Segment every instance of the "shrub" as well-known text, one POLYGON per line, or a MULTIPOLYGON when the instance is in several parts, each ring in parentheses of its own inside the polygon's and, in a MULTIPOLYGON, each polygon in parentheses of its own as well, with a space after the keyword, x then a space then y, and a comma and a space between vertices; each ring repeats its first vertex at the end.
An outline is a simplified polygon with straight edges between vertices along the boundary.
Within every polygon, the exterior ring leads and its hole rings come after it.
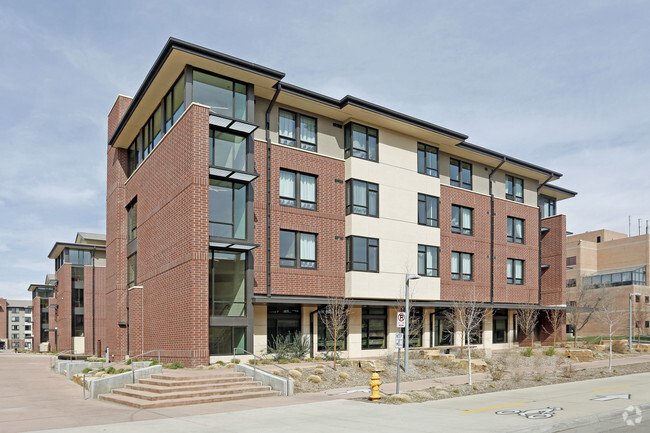
POLYGON ((304 335, 299 332, 288 334, 289 335, 272 337, 269 349, 269 353, 273 355, 273 359, 276 361, 283 359, 294 359, 301 360, 307 356, 311 349, 311 339, 309 335, 304 335))
POLYGON ((280 364, 288 364, 289 362, 289 360, 285 358, 284 358, 277 360, 277 363, 280 364))
POLYGON ((310 381, 314 383, 319 383, 321 382, 321 378, 320 377, 315 375, 311 375, 309 378, 310 381))
POLYGON ((296 379, 302 376, 302 373, 299 371, 295 370, 291 370, 290 369, 289 374, 292 378, 296 379))
POLYGON ((291 363, 300 363, 301 361, 301 359, 299 358, 292 358, 288 361, 291 363))
POLYGON ((131 364, 133 360, 134 359, 128 359, 125 364, 127 365, 131 365, 131 364))
POLYGON ((502 380, 505 375, 507 368, 507 364, 503 359, 494 359, 486 360, 487 367, 488 373, 493 381, 497 381, 502 380))
POLYGON ((548 356, 552 356, 555 355, 555 349, 554 347, 550 347, 543 353, 548 356))
POLYGON ((521 352, 522 356, 529 357, 533 355, 533 349, 530 347, 527 348, 521 352))
POLYGON ((352 363, 348 360, 344 360, 340 362, 340 365, 344 367, 349 367, 351 364, 352 363))
POLYGON ((108 367, 110 368, 106 369, 106 373, 109 374, 115 374, 117 370, 113 367, 108 367))
POLYGON ((172 363, 164 364, 164 367, 170 369, 174 369, 185 368, 184 364, 180 362, 174 362, 172 363))
POLYGON ((346 372, 342 372, 340 373, 339 374, 339 378, 340 378, 344 380, 349 378, 349 374, 345 373, 346 372))
POLYGON ((86 368, 81 372, 84 374, 86 374, 90 372, 91 371, 93 370, 90 368, 86 368))
POLYGON ((314 373, 319 375, 324 374, 325 370, 321 368, 316 368, 314 371, 314 373))
POLYGON ((158 365, 159 363, 159 361, 157 360, 152 360, 150 366, 158 365))
POLYGON ((116 372, 119 373, 123 373, 128 371, 132 371, 128 369, 121 368, 116 372))

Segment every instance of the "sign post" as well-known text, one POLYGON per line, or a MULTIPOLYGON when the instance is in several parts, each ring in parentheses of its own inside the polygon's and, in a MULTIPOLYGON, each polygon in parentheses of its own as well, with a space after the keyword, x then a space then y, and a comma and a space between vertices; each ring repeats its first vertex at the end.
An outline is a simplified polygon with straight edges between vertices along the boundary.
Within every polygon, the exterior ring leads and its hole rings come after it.
MULTIPOLYGON (((401 349, 403 348, 404 336, 401 332, 397 332, 395 336, 395 346, 398 350, 397 365, 396 391, 396 394, 399 394, 400 376, 400 370, 401 368, 400 363, 400 359, 401 349)), ((398 312, 398 316, 399 318, 399 314, 398 312)))

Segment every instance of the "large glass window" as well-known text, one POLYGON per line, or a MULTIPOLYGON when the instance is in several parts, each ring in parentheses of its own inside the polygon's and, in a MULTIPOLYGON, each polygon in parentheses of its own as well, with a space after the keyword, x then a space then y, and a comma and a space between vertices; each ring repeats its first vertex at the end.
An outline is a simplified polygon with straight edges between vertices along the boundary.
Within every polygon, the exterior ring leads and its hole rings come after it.
POLYGON ((293 338, 300 335, 301 329, 301 309, 300 305, 282 304, 267 304, 267 344, 268 348, 273 349, 276 347, 276 343, 287 338, 293 338))
POLYGON ((137 253, 132 255, 127 258, 127 287, 131 287, 137 284, 137 253))
POLYGON ((71 279, 72 297, 71 301, 72 313, 72 336, 75 337, 84 336, 84 267, 71 267, 71 279))
POLYGON ((450 309, 445 308, 443 309, 436 309, 435 314, 434 346, 449 346, 454 344, 455 335, 454 324, 448 319, 449 315, 450 309))
POLYGON ((352 179, 346 182, 346 214, 355 214, 373 216, 378 216, 378 184, 352 179))
POLYGON ((503 309, 495 309, 493 313, 493 343, 507 343, 507 327, 508 319, 507 310, 503 309))
POLYGON ((418 172, 424 174, 437 177, 438 175, 438 149, 432 146, 427 145, 422 143, 418 143, 418 149, 417 153, 418 161, 418 172))
POLYGON ((246 159, 247 153, 247 139, 245 137, 212 129, 210 131, 210 141, 209 145, 210 155, 210 164, 214 166, 223 167, 243 171, 247 169, 246 159))
POLYGON ((453 233, 459 233, 465 235, 472 235, 473 229, 473 209, 465 207, 456 205, 452 205, 452 220, 451 229, 453 233))
POLYGON ((127 207, 127 242, 131 242, 133 240, 137 238, 137 201, 133 200, 127 207))
POLYGON ((355 236, 350 236, 346 238, 346 254, 347 252, 346 267, 346 271, 355 271, 378 272, 378 254, 378 239, 355 236))
POLYGON ((439 274, 439 248, 434 246, 422 245, 418 245, 418 274, 424 276, 437 277, 439 274))
POLYGON ((221 316, 240 317, 246 315, 246 253, 215 250, 210 250, 209 279, 209 294, 210 316, 221 316))
MULTIPOLYGON (((211 356, 222 355, 232 355, 234 348, 242 349, 246 349, 246 328, 242 327, 216 326, 211 326, 209 329, 209 350, 211 356)), ((240 354, 243 352, 237 352, 240 354)))
POLYGON ((280 265, 286 267, 294 267, 312 269, 316 269, 316 234, 299 232, 284 230, 280 230, 280 265))
POLYGON ((471 164, 454 159, 450 159, 450 184, 453 186, 461 187, 465 189, 472 190, 472 168, 471 164))
POLYGON ((229 79, 206 73, 194 69, 193 74, 193 101, 209 106, 211 111, 219 115, 243 120, 247 119, 247 92, 245 84, 233 81, 229 79))
POLYGON ((312 117, 281 109, 279 111, 279 140, 281 144, 297 147, 311 151, 316 151, 316 119, 312 117))
POLYGON ((631 271, 616 272, 604 274, 585 277, 583 279, 583 287, 588 289, 611 286, 615 287, 619 286, 634 285, 646 286, 646 266, 643 266, 631 271))
POLYGON ((73 265, 91 265, 91 250, 82 250, 78 249, 66 248, 64 251, 65 259, 65 263, 69 263, 73 265))
POLYGON ((303 173, 280 169, 280 204, 286 206, 298 207, 311 210, 316 210, 316 185, 317 181, 315 176, 303 173))
POLYGON ((164 101, 165 111, 165 131, 168 131, 171 127, 178 119, 184 110, 184 75, 181 75, 165 97, 164 101))
MULTIPOLYGON (((324 320, 332 320, 330 319, 325 319, 327 312, 322 313, 324 314, 318 313, 318 328, 317 349, 320 351, 333 351, 334 347, 334 339, 333 332, 328 329, 324 320)), ((347 313, 340 320, 343 329, 337 330, 337 351, 346 350, 347 334, 347 313)))
POLYGON ((523 179, 515 177, 510 175, 506 175, 506 199, 511 200, 518 202, 523 203, 524 199, 523 194, 523 179))
POLYGON ((524 285, 524 261, 517 259, 512 259, 508 258, 507 261, 507 283, 509 284, 524 285))
POLYGON ((507 217, 507 241, 513 243, 517 243, 524 244, 524 221, 525 220, 513 217, 507 217))
POLYGON ((456 280, 471 281, 473 277, 473 254, 460 252, 452 252, 451 258, 451 262, 452 280, 456 280))
POLYGON ((345 127, 345 158, 352 156, 373 161, 377 161, 378 157, 378 132, 376 129, 353 123, 348 123, 345 127))
POLYGON ((246 239, 246 217, 247 187, 245 184, 215 179, 210 179, 209 196, 209 206, 210 236, 242 239, 246 239))
POLYGON ((361 343, 362 349, 382 349, 386 347, 386 343, 387 311, 386 307, 374 307, 364 306, 362 309, 362 328, 361 343))
POLYGON ((556 200, 553 198, 545 196, 540 196, 540 205, 541 209, 542 217, 543 218, 551 217, 556 215, 556 200))
POLYGON ((430 196, 423 194, 418 194, 418 224, 431 226, 438 227, 439 199, 436 197, 430 196))

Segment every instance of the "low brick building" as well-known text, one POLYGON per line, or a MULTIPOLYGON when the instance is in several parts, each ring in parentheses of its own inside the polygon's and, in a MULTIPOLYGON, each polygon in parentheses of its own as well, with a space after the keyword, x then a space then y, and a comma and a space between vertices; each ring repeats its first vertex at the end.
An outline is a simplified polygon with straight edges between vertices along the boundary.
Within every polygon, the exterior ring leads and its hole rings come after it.
MULTIPOLYGON (((197 365, 232 353, 234 346, 256 354, 265 353, 277 338, 296 332, 312 337, 313 352, 332 349, 321 317, 332 297, 344 298, 349 306, 349 320, 342 348, 350 357, 377 356, 393 352, 397 313, 408 274, 420 278, 410 283, 416 327, 412 328, 411 345, 432 346, 459 344, 460 335, 444 314, 457 301, 474 300, 490 310, 475 341, 487 347, 508 347, 529 336, 517 334, 516 310, 526 304, 542 311, 565 304, 565 217, 556 213, 557 202, 576 194, 552 184, 561 174, 467 142, 468 136, 351 96, 335 99, 286 83, 283 73, 179 40, 170 38, 134 98, 119 96, 108 116, 106 270, 106 319, 108 344, 116 358, 159 350, 165 360, 197 365)), ((538 332, 545 344, 551 336, 538 332)))

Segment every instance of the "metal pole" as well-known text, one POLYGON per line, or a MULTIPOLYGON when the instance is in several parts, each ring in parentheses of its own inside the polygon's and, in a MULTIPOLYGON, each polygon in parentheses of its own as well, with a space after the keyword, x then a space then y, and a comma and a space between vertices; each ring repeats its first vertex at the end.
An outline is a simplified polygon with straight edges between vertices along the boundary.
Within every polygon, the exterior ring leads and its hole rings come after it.
POLYGON ((629 350, 632 351, 632 302, 632 298, 633 294, 629 294, 629 350))
POLYGON ((401 350, 402 349, 398 348, 397 367, 396 389, 396 394, 399 394, 400 376, 400 368, 401 370, 400 361, 400 356, 401 350))
POLYGON ((405 374, 409 374, 409 347, 410 339, 409 324, 410 316, 409 293, 409 278, 408 274, 406 278, 405 299, 406 297, 405 304, 405 310, 406 308, 405 315, 406 313, 405 320, 405 374))

